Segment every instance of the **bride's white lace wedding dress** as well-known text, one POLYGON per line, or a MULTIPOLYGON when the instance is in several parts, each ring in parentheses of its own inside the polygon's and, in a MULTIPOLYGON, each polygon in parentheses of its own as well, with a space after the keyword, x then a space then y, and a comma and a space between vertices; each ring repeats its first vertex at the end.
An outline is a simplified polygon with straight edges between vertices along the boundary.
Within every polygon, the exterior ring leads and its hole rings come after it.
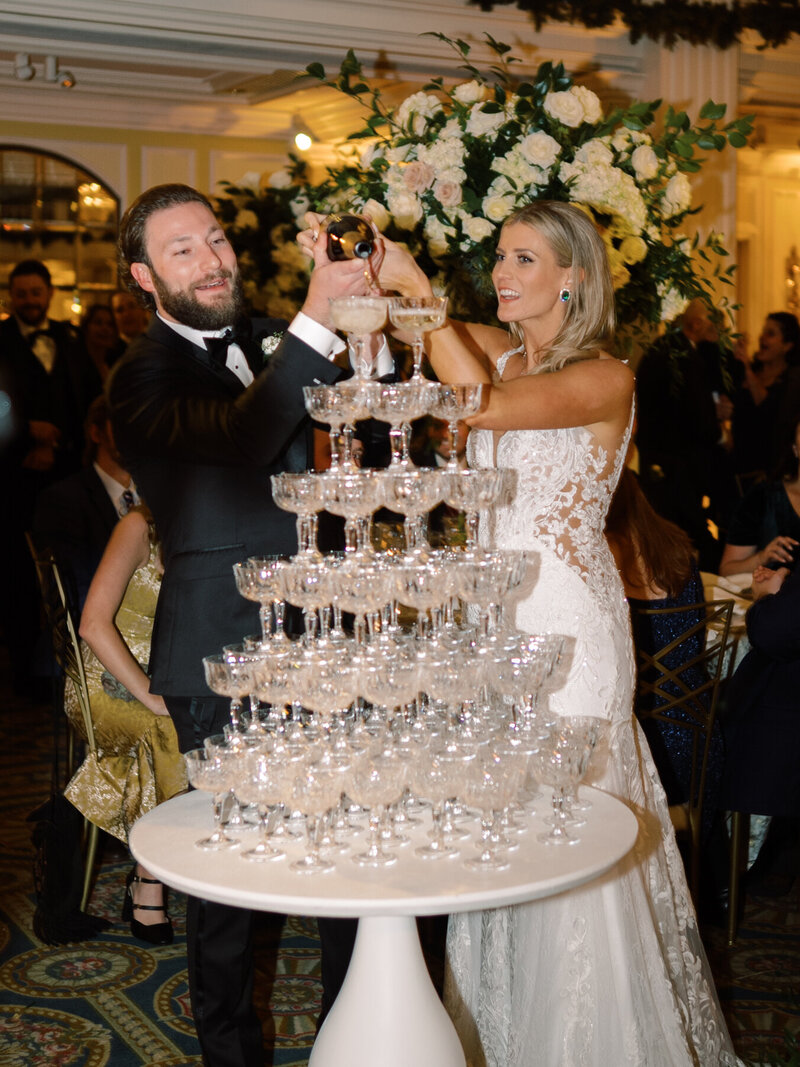
POLYGON ((585 427, 510 432, 472 431, 467 446, 471 467, 510 467, 518 472, 515 500, 482 517, 481 540, 496 547, 538 549, 541 567, 533 590, 517 605, 516 624, 523 631, 565 633, 575 639, 567 678, 548 699, 558 713, 602 716, 608 720, 606 743, 595 753, 588 781, 629 803, 641 824, 635 849, 609 873, 583 887, 532 904, 450 917, 445 1001, 465 1047, 469 1067, 713 1067, 736 1064, 701 941, 664 794, 644 736, 632 714, 634 667, 628 614, 622 586, 604 536, 605 514, 623 464, 631 429, 630 424, 614 455, 608 453, 585 427))

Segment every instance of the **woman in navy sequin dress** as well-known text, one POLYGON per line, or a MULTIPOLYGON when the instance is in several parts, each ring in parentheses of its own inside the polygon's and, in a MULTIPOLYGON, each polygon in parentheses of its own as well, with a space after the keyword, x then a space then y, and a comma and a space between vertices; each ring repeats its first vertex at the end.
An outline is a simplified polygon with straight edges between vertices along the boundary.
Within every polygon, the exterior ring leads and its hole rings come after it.
MULTIPOLYGON (((644 496, 633 471, 625 469, 608 513, 606 534, 621 574, 630 609, 634 644, 637 652, 656 653, 701 619, 698 609, 661 616, 644 616, 636 609, 656 609, 688 606, 704 602, 703 588, 690 540, 681 529, 657 515, 644 496)), ((670 805, 680 805, 688 800, 691 780, 692 736, 684 727, 661 720, 647 719, 642 723, 670 805)), ((724 748, 720 727, 716 723, 709 754, 704 802, 704 831, 708 833, 713 817, 724 765, 724 748)), ((678 645, 666 663, 673 670, 692 660, 702 651, 702 630, 678 645)), ((680 673, 681 681, 692 689, 706 681, 702 668, 690 666, 680 673)), ((677 708, 673 714, 677 721, 682 715, 677 708)))

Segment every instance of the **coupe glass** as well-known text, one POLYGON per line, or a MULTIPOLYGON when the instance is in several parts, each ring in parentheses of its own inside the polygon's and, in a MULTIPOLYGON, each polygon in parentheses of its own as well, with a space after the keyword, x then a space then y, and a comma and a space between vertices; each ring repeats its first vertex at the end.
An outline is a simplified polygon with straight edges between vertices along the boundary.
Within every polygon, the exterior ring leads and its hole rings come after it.
POLYGON ((259 616, 262 630, 262 641, 274 644, 288 644, 289 640, 285 633, 284 624, 284 605, 279 578, 279 571, 288 561, 285 557, 273 556, 251 557, 245 562, 235 564, 233 568, 237 587, 243 596, 260 604, 259 616))
POLYGON ((488 509, 511 494, 516 484, 516 470, 488 468, 462 471, 450 471, 448 479, 446 501, 450 506, 465 512, 467 532, 467 548, 474 553, 478 548, 478 524, 480 511, 488 509))
POLYGON ((359 378, 366 379, 370 377, 372 367, 365 357, 366 342, 369 335, 382 329, 387 320, 387 298, 376 296, 344 296, 330 299, 331 320, 335 328, 347 334, 348 338, 354 349, 356 374, 359 378))
POLYGON ((331 469, 337 469, 340 465, 348 469, 355 469, 351 449, 355 422, 367 416, 365 388, 373 384, 356 379, 348 389, 335 385, 304 386, 303 391, 306 409, 312 421, 330 425, 331 469), (339 443, 340 435, 344 440, 344 454, 340 454, 339 443))
POLYGON ((464 801, 481 812, 480 836, 477 842, 479 855, 465 861, 465 866, 474 870, 505 870, 510 864, 503 851, 508 842, 497 829, 500 812, 512 801, 519 783, 520 774, 515 773, 511 760, 503 760, 493 748, 479 753, 466 770, 461 790, 464 801))
POLYGON ((235 791, 241 803, 257 806, 262 838, 255 847, 241 853, 242 857, 250 861, 262 862, 281 859, 285 854, 282 850, 276 849, 269 843, 268 823, 271 809, 280 804, 283 799, 280 780, 272 770, 272 755, 263 749, 245 753, 241 761, 241 766, 236 778, 235 791))
POLYGON ((430 754, 429 758, 412 765, 410 773, 410 787, 415 795, 431 803, 433 824, 430 843, 416 848, 414 853, 423 859, 432 860, 457 857, 459 851, 445 840, 443 828, 444 805, 452 790, 452 767, 437 754, 430 754))
POLYGON ((234 769, 232 761, 227 755, 214 754, 210 755, 204 748, 187 751, 184 756, 189 782, 195 788, 212 794, 214 822, 214 830, 211 835, 196 842, 196 847, 211 851, 227 849, 238 847, 239 841, 227 835, 222 826, 222 806, 234 782, 234 769))
POLYGON ((470 383, 466 384, 443 384, 439 386, 429 413, 437 418, 444 419, 448 422, 448 429, 450 441, 450 453, 447 467, 451 470, 458 470, 457 446, 458 421, 472 416, 480 410, 483 392, 483 386, 479 383, 470 383))
POLYGON ((369 392, 366 399, 369 413, 373 418, 390 423, 391 462, 390 468, 414 467, 409 455, 410 423, 428 413, 438 390, 438 386, 421 376, 401 383, 376 383, 377 387, 369 392))
POLYGON ((321 558, 316 542, 317 528, 317 513, 323 509, 323 488, 319 474, 312 472, 285 472, 271 476, 272 496, 277 506, 297 515, 297 537, 299 554, 306 558, 321 558))
POLYGON ((305 815, 306 824, 307 844, 306 855, 290 864, 291 870, 304 874, 322 874, 334 870, 334 863, 320 856, 318 836, 319 820, 337 803, 341 790, 341 777, 331 769, 313 762, 306 765, 295 778, 291 797, 294 807, 305 815))
POLYGON ((380 868, 392 865, 397 862, 397 856, 384 850, 381 835, 381 823, 389 805, 400 798, 405 784, 403 780, 404 762, 388 752, 380 752, 376 754, 367 754, 360 759, 353 770, 347 793, 359 806, 369 809, 369 839, 366 850, 355 855, 352 860, 361 866, 380 868))
POLYGON ((424 356, 424 334, 445 325, 448 299, 444 296, 438 297, 426 297, 412 296, 391 298, 389 302, 389 316, 391 323, 396 329, 412 334, 413 368, 412 380, 423 378, 421 369, 424 356))
POLYGON ((289 603, 302 608, 305 622, 305 641, 307 645, 311 643, 316 633, 318 617, 317 612, 332 602, 334 594, 332 578, 332 568, 324 561, 312 561, 298 555, 288 562, 279 572, 279 579, 283 598, 289 603))
POLYGON ((407 553, 411 555, 431 550, 424 533, 422 517, 438 504, 445 492, 444 481, 439 471, 435 470, 409 468, 383 471, 379 472, 382 502, 391 511, 402 514, 405 518, 404 527, 407 553))
POLYGON ((345 517, 345 551, 363 559, 371 555, 372 549, 368 533, 368 520, 380 505, 380 481, 369 471, 346 472, 341 468, 337 471, 330 471, 322 477, 324 505, 328 512, 345 517))
POLYGON ((256 656, 249 653, 236 654, 230 653, 217 653, 203 658, 206 683, 213 692, 230 698, 230 719, 235 729, 239 728, 239 720, 243 699, 249 696, 253 689, 252 667, 256 656))
POLYGON ((553 790, 552 799, 553 812, 550 831, 537 836, 538 840, 549 845, 575 844, 580 840, 567 830, 568 814, 565 804, 565 794, 568 786, 578 784, 586 774, 593 749, 598 735, 595 731, 596 721, 593 717, 564 717, 559 719, 550 736, 532 758, 536 774, 543 783, 551 785, 553 790))

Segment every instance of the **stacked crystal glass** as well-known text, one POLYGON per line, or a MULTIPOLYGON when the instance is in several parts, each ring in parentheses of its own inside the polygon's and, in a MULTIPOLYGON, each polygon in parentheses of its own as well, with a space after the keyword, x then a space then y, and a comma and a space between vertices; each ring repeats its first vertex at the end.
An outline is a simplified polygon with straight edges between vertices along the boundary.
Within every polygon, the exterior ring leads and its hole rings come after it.
POLYGON ((421 333, 444 323, 444 301, 408 308, 406 301, 366 296, 332 302, 335 322, 355 343, 357 376, 338 384, 305 387, 305 404, 311 419, 330 425, 332 466, 324 472, 284 473, 271 477, 275 504, 297 516, 298 553, 290 557, 252 557, 233 568, 238 592, 259 605, 260 631, 204 660, 208 687, 231 700, 231 723, 186 758, 191 783, 214 794, 215 830, 197 846, 209 850, 236 848, 246 861, 276 862, 295 852, 289 866, 298 873, 323 874, 346 860, 374 869, 395 865, 413 832, 416 857, 433 861, 463 856, 470 870, 503 870, 529 826, 540 780, 552 787, 552 828, 538 836, 549 845, 577 842, 571 803, 599 734, 597 720, 554 718, 537 698, 562 655, 563 638, 515 631, 512 623, 515 598, 528 595, 536 572, 535 553, 484 549, 478 542, 478 513, 509 498, 516 484, 513 470, 460 470, 454 454, 444 469, 416 468, 409 455, 410 422, 424 415, 447 419, 455 443, 457 423, 481 410, 482 385, 442 385, 421 375, 421 333), (415 371, 408 381, 389 384, 369 379, 364 336, 382 328, 387 318, 414 333, 415 371), (351 446, 356 422, 369 418, 389 423, 393 457, 385 470, 361 470, 354 461, 351 446), (466 514, 466 546, 432 548, 426 533, 426 515, 441 502, 466 514), (324 510, 344 518, 345 552, 322 555, 317 544, 317 515, 324 510), (404 544, 380 550, 372 531, 373 515, 383 507, 403 516, 404 544), (290 638, 283 626, 285 604, 302 609, 304 635, 290 638), (261 828, 258 843, 247 848, 246 833, 261 828), (304 823, 305 848, 293 843, 304 823))

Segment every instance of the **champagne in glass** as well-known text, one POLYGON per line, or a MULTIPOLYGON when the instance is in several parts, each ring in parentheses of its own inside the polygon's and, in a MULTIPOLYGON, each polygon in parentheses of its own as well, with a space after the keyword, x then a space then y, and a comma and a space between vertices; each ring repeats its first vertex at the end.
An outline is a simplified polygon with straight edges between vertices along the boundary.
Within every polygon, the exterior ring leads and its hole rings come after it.
POLYGON ((354 347, 356 372, 359 378, 367 378, 371 369, 365 358, 366 341, 369 335, 382 329, 386 322, 387 312, 387 298, 375 296, 348 296, 330 299, 331 318, 335 328, 347 334, 354 347))
POLYGON ((443 326, 446 320, 448 297, 394 297, 389 301, 389 316, 391 324, 397 329, 406 331, 412 334, 413 368, 412 380, 422 378, 421 370, 424 353, 424 334, 443 326))

